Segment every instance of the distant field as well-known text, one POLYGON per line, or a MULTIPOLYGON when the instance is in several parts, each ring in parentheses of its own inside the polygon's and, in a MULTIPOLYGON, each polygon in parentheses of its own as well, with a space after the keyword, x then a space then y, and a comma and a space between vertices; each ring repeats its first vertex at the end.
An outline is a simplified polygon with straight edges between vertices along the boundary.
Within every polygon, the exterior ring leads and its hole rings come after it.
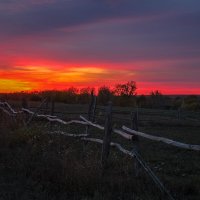
MULTIPOLYGON (((149 177, 143 172, 139 178, 134 178, 133 167, 133 160, 114 149, 111 152, 109 164, 106 175, 102 180, 99 164, 101 149, 101 145, 88 143, 85 147, 80 140, 58 135, 48 135, 50 128, 49 123, 44 121, 40 122, 34 120, 29 129, 16 127, 3 117, 1 119, 1 163, 3 163, 0 169, 2 190, 0 190, 0 194, 3 199, 101 199, 165 199, 149 177), (25 195, 20 196, 23 190, 25 195)), ((156 174, 171 192, 175 199, 183 199, 195 200, 200 199, 200 152, 181 149, 167 145, 163 143, 151 141, 141 138, 140 140, 141 154, 145 160, 156 174)), ((139 123, 139 130, 153 135, 165 137, 186 143, 195 144, 200 144, 200 113, 196 112, 183 112, 179 120, 177 116, 177 111, 142 109, 138 109, 139 123)), ((61 118, 67 120, 71 118, 79 118, 79 112, 86 116, 88 105, 69 105, 58 103, 55 107, 55 114, 61 118)), ((135 111, 137 109, 114 107, 113 120, 113 126, 119 128, 123 125, 130 126, 130 112, 135 111)), ((52 126, 52 130, 62 130, 71 133, 84 133, 85 128, 77 125, 64 126, 56 124, 52 126)), ((132 146, 131 142, 127 141, 120 137, 113 134, 111 140, 123 144, 127 149, 131 150, 132 146)), ((104 112, 101 107, 97 107, 96 118, 96 123, 104 124, 104 112)), ((91 137, 102 138, 102 132, 94 128, 90 128, 91 137)), ((9 102, 17 108, 19 102, 9 102)), ((36 107, 39 103, 31 103, 29 107, 36 107)))

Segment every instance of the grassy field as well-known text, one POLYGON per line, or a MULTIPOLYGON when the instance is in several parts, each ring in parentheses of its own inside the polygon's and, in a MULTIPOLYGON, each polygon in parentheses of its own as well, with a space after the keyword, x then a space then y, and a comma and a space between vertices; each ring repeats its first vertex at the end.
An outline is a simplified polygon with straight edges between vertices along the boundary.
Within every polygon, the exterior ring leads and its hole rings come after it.
MULTIPOLYGON (((12 121, 8 117, 1 114, 0 123, 0 156, 1 162, 0 169, 0 199, 82 199, 86 200, 115 199, 128 199, 149 200, 166 199, 145 172, 141 172, 140 176, 136 178, 134 175, 134 160, 112 148, 109 159, 109 165, 102 178, 102 170, 100 166, 101 150, 101 145, 90 143, 85 144, 78 139, 71 138, 55 134, 50 134, 50 124, 45 121, 38 121, 34 120, 30 127, 24 127, 18 122, 12 121)), ((195 200, 200 199, 200 153, 177 148, 161 143, 140 138, 141 155, 144 159, 176 199, 185 200, 195 200)), ((143 110, 139 115, 139 130, 154 135, 166 137, 183 142, 194 144, 200 144, 200 121, 185 119, 178 120, 175 115, 168 118, 166 113, 160 112, 160 118, 157 110, 143 110)), ((70 115, 59 113, 62 112, 87 112, 87 106, 81 105, 74 105, 56 104, 57 115, 67 120, 71 118, 78 118, 79 114, 70 115)), ((51 131, 56 130, 62 130, 71 133, 84 133, 85 127, 76 125, 64 126, 56 124, 52 126, 51 131)), ((122 120, 117 118, 130 119, 130 114, 118 114, 113 115, 113 126, 118 128, 122 125, 130 126, 130 120, 122 120)), ((127 149, 132 150, 132 143, 127 141, 120 137, 113 134, 111 139, 121 144, 127 149)), ((91 137, 102 138, 104 133, 94 128, 89 128, 91 137)), ((104 124, 103 111, 97 110, 96 123, 104 124)), ((131 108, 116 108, 122 111, 131 111, 131 108)), ((195 116, 198 120, 198 112, 195 116)))

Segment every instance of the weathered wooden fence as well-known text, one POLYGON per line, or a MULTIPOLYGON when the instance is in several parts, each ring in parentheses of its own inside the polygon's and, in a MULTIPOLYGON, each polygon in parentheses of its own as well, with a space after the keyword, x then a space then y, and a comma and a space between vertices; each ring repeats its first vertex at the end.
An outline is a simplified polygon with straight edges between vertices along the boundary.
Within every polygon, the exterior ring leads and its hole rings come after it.
POLYGON ((50 115, 46 114, 37 114, 40 110, 49 99, 44 99, 42 102, 34 112, 28 109, 27 106, 17 111, 16 111, 6 102, 0 102, 0 110, 11 117, 17 118, 19 114, 20 115, 26 114, 28 117, 25 122, 25 126, 30 126, 31 121, 35 118, 42 118, 49 121, 52 126, 52 123, 59 123, 65 125, 74 124, 72 123, 84 125, 86 129, 84 134, 73 134, 60 131, 51 131, 51 133, 58 133, 70 137, 80 137, 80 139, 84 141, 100 143, 102 146, 101 163, 103 171, 108 164, 108 160, 110 149, 110 147, 114 147, 125 154, 131 156, 135 161, 135 171, 136 177, 142 169, 147 173, 162 192, 167 195, 169 199, 174 199, 170 193, 165 187, 159 179, 154 173, 143 159, 140 154, 139 143, 139 137, 142 137, 148 139, 165 143, 179 148, 197 151, 200 151, 200 145, 195 145, 187 144, 172 140, 167 138, 150 135, 146 133, 140 132, 138 130, 138 112, 133 112, 131 116, 131 127, 123 126, 119 129, 113 128, 112 121, 112 104, 110 101, 104 111, 105 123, 102 125, 95 123, 96 100, 96 96, 92 93, 87 115, 87 118, 81 115, 80 116, 80 120, 75 119, 73 120, 65 121, 61 119, 54 115, 55 105, 53 98, 51 100, 51 110, 50 115), (133 143, 133 147, 132 151, 125 149, 122 145, 118 143, 112 142, 112 134, 117 134, 133 143), (90 133, 89 129, 91 126, 99 129, 104 132, 103 139, 96 138, 90 137, 90 133))

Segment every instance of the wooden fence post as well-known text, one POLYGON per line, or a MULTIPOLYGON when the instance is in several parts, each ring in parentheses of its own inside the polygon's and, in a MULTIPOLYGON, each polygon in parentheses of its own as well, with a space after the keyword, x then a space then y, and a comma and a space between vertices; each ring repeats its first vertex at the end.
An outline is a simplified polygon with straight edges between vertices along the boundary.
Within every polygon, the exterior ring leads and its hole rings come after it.
MULTIPOLYGON (((55 100, 53 96, 51 98, 51 106, 50 115, 53 116, 54 115, 55 107, 55 100)), ((53 123, 51 121, 50 125, 50 129, 52 129, 52 127, 53 123)))
POLYGON ((110 149, 111 136, 112 128, 112 102, 109 102, 107 107, 106 110, 106 114, 105 127, 105 131, 103 141, 102 148, 101 163, 103 170, 104 170, 107 165, 107 160, 109 155, 110 149))
MULTIPOLYGON (((89 104, 88 113, 88 119, 90 122, 92 115, 92 109, 94 102, 94 94, 92 90, 91 95, 91 100, 89 104)), ((89 129, 89 125, 87 125, 86 128, 86 134, 88 134, 89 129)))
POLYGON ((50 101, 52 101, 52 98, 48 97, 47 96, 47 101, 46 101, 44 110, 44 114, 48 114, 49 104, 50 101))
MULTIPOLYGON (((89 104, 88 113, 88 117, 87 115, 88 120, 93 122, 95 120, 95 116, 96 102, 96 96, 94 96, 94 92, 92 89, 91 95, 91 99, 89 104)), ((86 146, 88 142, 89 141, 83 141, 83 158, 86 151, 86 146)), ((89 125, 86 125, 86 128, 85 133, 88 134, 89 134, 89 125)))
MULTIPOLYGON (((134 129, 132 130, 138 131, 138 113, 136 112, 132 112, 131 115, 131 129, 134 129)), ((133 152, 136 153, 140 153, 139 150, 140 152, 139 143, 139 137, 136 135, 134 135, 133 139, 132 137, 133 147, 133 152)), ((134 161, 134 168, 135 176, 138 177, 140 170, 140 166, 136 158, 134 161)))
POLYGON ((138 131, 138 113, 136 112, 131 112, 131 128, 134 130, 138 131))
POLYGON ((93 101, 92 110, 92 114, 91 121, 94 122, 95 120, 95 113, 96 109, 97 97, 95 96, 93 96, 93 101))

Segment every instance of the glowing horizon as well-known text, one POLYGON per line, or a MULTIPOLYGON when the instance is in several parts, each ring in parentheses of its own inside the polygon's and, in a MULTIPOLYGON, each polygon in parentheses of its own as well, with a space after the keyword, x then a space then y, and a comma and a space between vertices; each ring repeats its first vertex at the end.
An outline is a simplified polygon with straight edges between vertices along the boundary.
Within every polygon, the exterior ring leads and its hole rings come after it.
MULTIPOLYGON (((7 93, 24 91, 27 92, 39 91, 50 90, 64 90, 70 87, 75 87, 79 89, 86 87, 93 87, 97 89, 102 86, 114 87, 118 83, 124 83, 132 80, 136 80, 138 74, 129 69, 117 69, 113 74, 113 70, 106 67, 105 68, 97 67, 60 67, 63 69, 59 71, 56 67, 50 66, 31 65, 23 66, 19 66, 12 67, 12 70, 0 70, 0 79, 1 84, 0 87, 0 93, 7 93), (123 81, 117 81, 119 77, 123 77, 123 81)), ((160 83, 158 84, 147 82, 136 82, 137 88, 137 94, 144 94, 146 95, 153 91, 158 90, 164 94, 200 94, 198 87, 197 89, 188 87, 182 89, 175 87, 174 89, 172 86, 160 83)))

